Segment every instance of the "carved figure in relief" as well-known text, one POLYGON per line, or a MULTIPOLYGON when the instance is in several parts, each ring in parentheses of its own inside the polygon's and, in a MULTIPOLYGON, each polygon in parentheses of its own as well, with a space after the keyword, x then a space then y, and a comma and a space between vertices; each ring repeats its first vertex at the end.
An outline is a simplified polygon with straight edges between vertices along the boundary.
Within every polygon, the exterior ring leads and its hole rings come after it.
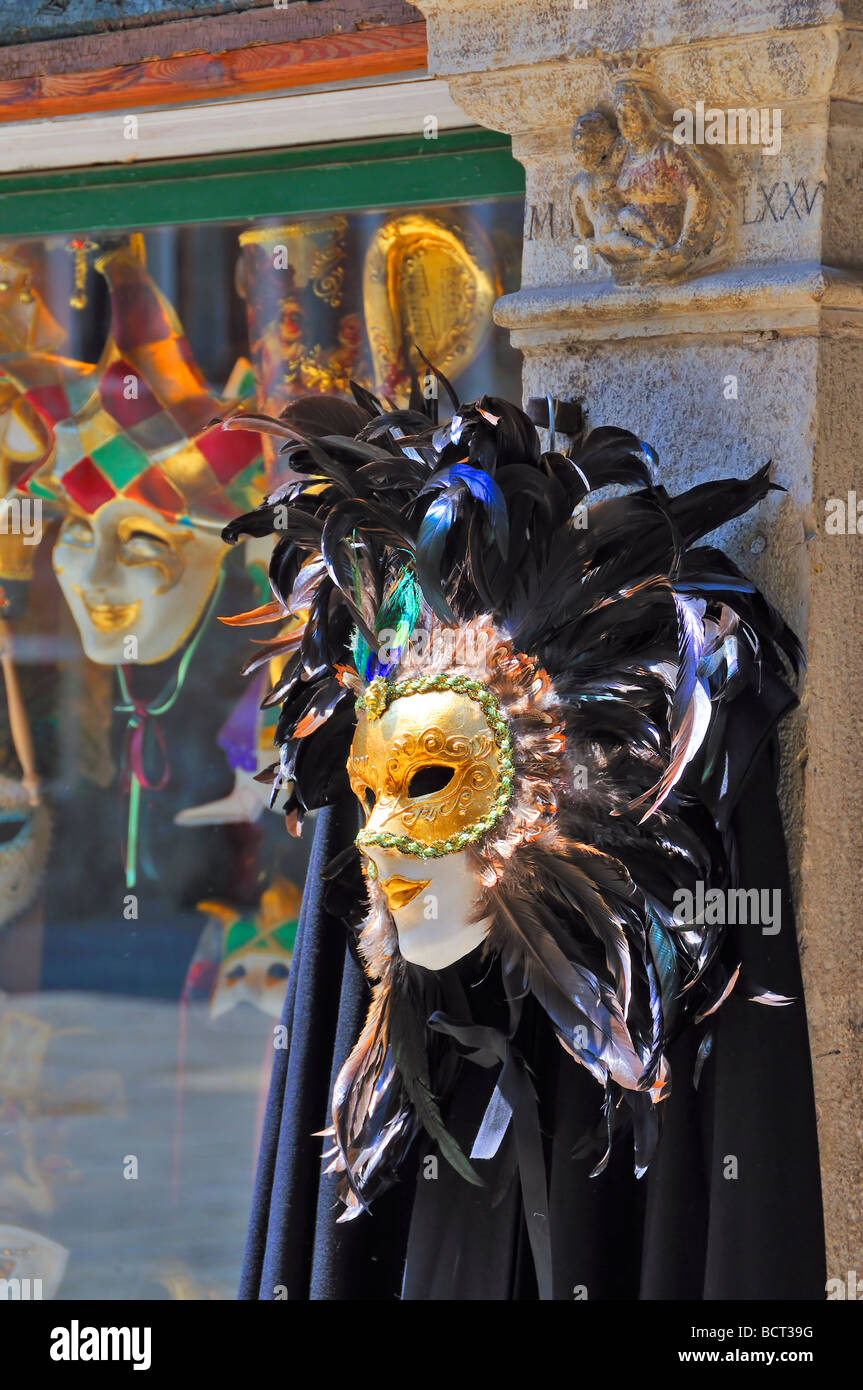
POLYGON ((582 115, 573 126, 573 146, 579 168, 572 185, 571 196, 574 227, 610 267, 616 281, 671 280, 715 268, 728 242, 730 203, 715 155, 676 144, 656 98, 638 82, 628 79, 616 83, 613 94, 614 115, 598 108, 582 115))

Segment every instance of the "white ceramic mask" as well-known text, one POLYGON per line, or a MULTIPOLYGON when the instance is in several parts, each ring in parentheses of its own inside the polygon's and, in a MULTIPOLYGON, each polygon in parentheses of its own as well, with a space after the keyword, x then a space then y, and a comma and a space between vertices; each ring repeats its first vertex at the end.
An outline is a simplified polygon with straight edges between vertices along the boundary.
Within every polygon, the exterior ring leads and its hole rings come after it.
POLYGON ((153 509, 118 496, 90 517, 74 514, 65 518, 51 557, 58 581, 78 627, 86 655, 98 664, 119 665, 133 660, 146 665, 162 661, 179 648, 193 630, 214 587, 226 549, 218 533, 169 522, 153 509))

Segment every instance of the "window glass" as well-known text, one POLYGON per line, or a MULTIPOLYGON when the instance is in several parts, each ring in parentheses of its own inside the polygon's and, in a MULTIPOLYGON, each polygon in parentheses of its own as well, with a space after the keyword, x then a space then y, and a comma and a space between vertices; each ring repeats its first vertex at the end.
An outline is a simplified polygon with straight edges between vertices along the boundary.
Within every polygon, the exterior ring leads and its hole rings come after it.
POLYGON ((0 245, 0 595, 3 684, 0 736, 0 1277, 39 1277, 45 1298, 136 1299, 234 1298, 266 1090, 291 961, 312 828, 291 837, 257 777, 272 765, 276 714, 259 706, 274 672, 266 661, 248 677, 240 672, 258 630, 217 621, 267 602, 268 539, 228 550, 218 534, 227 519, 254 506, 278 476, 279 458, 270 440, 213 424, 237 408, 278 414, 298 394, 348 391, 351 379, 404 403, 414 365, 429 397, 436 388, 413 347, 417 345, 467 400, 487 391, 519 398, 521 361, 490 317, 495 298, 515 287, 521 251, 521 199, 260 222, 167 226, 145 232, 7 241, 0 245))

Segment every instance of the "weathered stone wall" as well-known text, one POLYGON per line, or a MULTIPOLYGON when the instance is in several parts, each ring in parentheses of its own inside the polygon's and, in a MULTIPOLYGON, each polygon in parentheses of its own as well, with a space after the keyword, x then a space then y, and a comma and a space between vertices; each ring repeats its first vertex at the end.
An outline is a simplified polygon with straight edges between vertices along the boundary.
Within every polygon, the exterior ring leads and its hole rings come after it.
POLYGON ((629 426, 656 446, 671 487, 730 473, 746 474, 769 459, 786 491, 728 529, 724 542, 803 636, 809 657, 801 711, 787 732, 783 801, 796 887, 815 1075, 831 1277, 863 1268, 863 929, 859 924, 858 885, 863 858, 863 780, 858 769, 863 698, 863 535, 827 533, 826 502, 863 486, 863 277, 863 6, 814 0, 741 0, 720 6, 680 1, 589 0, 582 10, 571 0, 416 0, 427 19, 431 71, 448 79, 453 96, 478 123, 510 133, 527 175, 522 290, 499 301, 495 314, 524 353, 525 396, 552 394, 583 402, 591 423, 629 426), (780 111, 781 143, 774 154, 761 142, 689 147, 692 158, 656 141, 679 107, 694 110, 699 100, 708 108, 780 111), (573 150, 572 123, 598 109, 637 165, 633 210, 613 187, 605 202, 601 180, 615 152, 591 168, 585 148, 573 150), (687 209, 700 208, 685 261, 662 231, 662 200, 677 188, 687 190, 678 208, 685 234, 687 209), (654 134, 640 166, 631 112, 645 105, 654 134), (594 211, 571 202, 574 179, 594 211))

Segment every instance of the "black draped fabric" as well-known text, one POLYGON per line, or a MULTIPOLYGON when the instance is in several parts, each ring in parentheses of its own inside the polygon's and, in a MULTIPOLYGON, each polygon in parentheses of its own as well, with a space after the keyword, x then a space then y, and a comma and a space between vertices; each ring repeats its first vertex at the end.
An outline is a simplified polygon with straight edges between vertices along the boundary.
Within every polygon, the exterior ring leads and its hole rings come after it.
MULTIPOLYGON (((789 702, 779 692, 735 701, 730 828, 739 854, 738 882, 748 889, 781 890, 781 928, 771 935, 752 923, 732 929, 727 952, 743 962, 741 986, 712 1019, 715 1041, 696 1090, 691 1081, 703 1025, 684 1034, 670 1049, 673 1093, 664 1103, 660 1146, 645 1178, 634 1178, 630 1136, 617 1135, 606 1171, 590 1179, 598 1152, 583 1153, 584 1140, 599 1124, 602 1092, 590 1075, 563 1052, 534 1001, 528 999, 517 1039, 534 1075, 545 1160, 554 1299, 820 1299, 825 1297, 824 1243, 810 1055, 783 834, 776 794, 778 755, 773 728, 789 702), (790 1006, 769 1008, 745 998, 760 988, 795 997, 790 1006)), ((338 1226, 333 1178, 322 1175, 320 1130, 327 1124, 332 1079, 357 1037, 369 996, 365 980, 345 947, 344 927, 323 911, 321 869, 354 834, 354 811, 343 805, 320 812, 284 1018, 287 1046, 276 1054, 240 1296, 247 1299, 536 1300, 536 1273, 525 1221, 513 1123, 494 1159, 476 1161, 487 1186, 472 1188, 422 1143, 400 1183, 355 1220, 338 1226)), ((475 953, 442 975, 448 1013, 455 1019, 500 1027, 502 1002, 496 972, 475 953)), ((447 1125, 469 1151, 495 1084, 496 1071, 466 1059, 446 1114, 447 1125)))
POLYGON ((314 1135, 329 1123, 329 1103, 334 1077, 356 1041, 368 1006, 369 991, 364 976, 347 949, 343 923, 324 912, 321 872, 328 862, 356 834, 354 806, 324 808, 318 815, 283 1016, 285 1047, 277 1046, 263 1132, 240 1297, 250 1299, 322 1299, 385 1298, 397 1295, 400 1285, 412 1193, 410 1181, 383 1196, 371 1217, 339 1225, 334 1178, 322 1174, 323 1141, 314 1135))

